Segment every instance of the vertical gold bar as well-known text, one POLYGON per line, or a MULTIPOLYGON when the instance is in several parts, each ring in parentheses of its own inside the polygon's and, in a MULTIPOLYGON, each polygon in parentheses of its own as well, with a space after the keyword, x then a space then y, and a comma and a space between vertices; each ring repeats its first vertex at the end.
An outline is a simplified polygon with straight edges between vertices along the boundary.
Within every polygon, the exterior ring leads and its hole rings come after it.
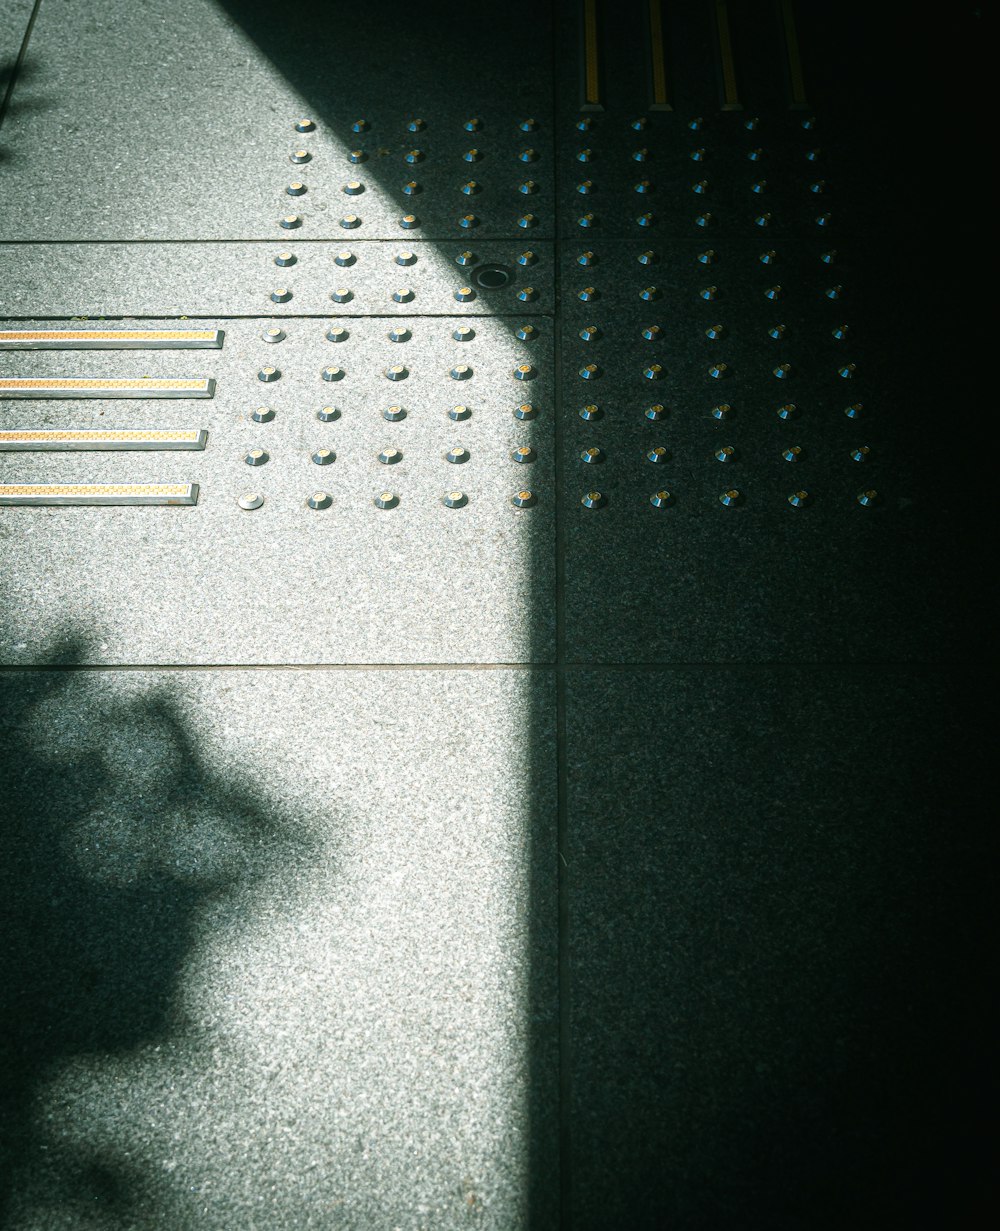
POLYGON ((809 106, 806 97, 799 45, 795 20, 793 0, 780 0, 780 9, 786 48, 790 100, 789 105, 790 109, 805 109, 809 106))
POLYGON ((727 0, 715 0, 714 10, 718 48, 720 59, 722 82, 722 110, 743 110, 738 95, 736 76, 727 0))
POLYGON ((664 49, 664 42, 662 12, 662 0, 648 0, 648 16, 647 33, 649 45, 650 109, 668 111, 673 109, 669 99, 664 49))
POLYGON ((598 23, 597 0, 583 0, 582 16, 584 61, 583 66, 582 110, 603 110, 600 83, 600 59, 598 39, 598 23))

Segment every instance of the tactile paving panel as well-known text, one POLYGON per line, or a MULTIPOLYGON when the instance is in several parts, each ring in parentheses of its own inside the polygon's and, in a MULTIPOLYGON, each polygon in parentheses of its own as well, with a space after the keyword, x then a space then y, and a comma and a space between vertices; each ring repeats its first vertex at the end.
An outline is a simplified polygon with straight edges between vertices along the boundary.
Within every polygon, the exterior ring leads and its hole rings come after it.
POLYGON ((551 44, 547 11, 537 12, 526 30, 517 11, 471 10, 456 20, 453 5, 426 3, 412 22, 399 25, 380 8, 355 7, 346 22, 321 2, 290 5, 278 18, 264 6, 196 0, 154 0, 140 9, 123 1, 105 5, 98 24, 83 9, 42 8, 31 40, 33 72, 18 87, 18 104, 5 125, 5 175, 0 222, 0 239, 110 240, 279 238, 292 232, 314 239, 551 235, 554 170, 551 149, 551 44), (178 56, 165 56, 149 29, 167 29, 178 56), (441 40, 446 40, 452 70, 441 73, 441 40), (473 97, 476 110, 461 114, 462 99, 473 97), (59 192, 53 193, 49 168, 58 168, 59 192), (309 161, 290 161, 301 148, 309 161))
POLYGON ((393 241, 306 242, 294 234, 268 243, 133 243, 0 245, 0 267, 10 271, 0 287, 0 317, 122 316, 329 315, 359 316, 368 314, 519 315, 525 312, 550 313, 554 310, 554 247, 551 242, 485 241, 427 243, 402 237, 393 241), (392 296, 405 288, 409 293, 401 302, 392 296))
POLYGON ((7 509, 0 527, 9 579, 6 600, 19 619, 8 624, 3 653, 6 662, 32 661, 61 621, 77 621, 94 630, 101 662, 335 662, 515 662, 551 659, 554 632, 551 324, 543 317, 506 323, 492 319, 367 317, 344 322, 334 343, 321 320, 213 320, 227 335, 221 352, 4 352, 0 373, 28 377, 72 372, 97 378, 136 372, 165 378, 193 368, 217 381, 213 400, 0 402, 4 428, 208 428, 205 452, 0 454, 0 479, 12 483, 198 483, 198 507, 186 509, 7 509), (510 500, 521 489, 533 492, 535 504, 516 508, 510 500), (384 491, 399 497, 397 507, 377 508, 373 500, 384 491), (260 507, 245 511, 236 501, 253 493, 264 498, 260 507), (456 508, 442 504, 449 492, 464 493, 456 508), (328 495, 311 509, 306 501, 318 491, 328 495), (514 410, 530 403, 529 418, 515 418, 514 410))

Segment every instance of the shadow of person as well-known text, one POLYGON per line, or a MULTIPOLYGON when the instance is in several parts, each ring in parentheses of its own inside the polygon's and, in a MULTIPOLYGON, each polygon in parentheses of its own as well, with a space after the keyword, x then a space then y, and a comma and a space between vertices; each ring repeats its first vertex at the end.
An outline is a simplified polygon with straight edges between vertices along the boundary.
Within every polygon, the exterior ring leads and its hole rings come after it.
MULTIPOLYGON (((175 1000, 181 969, 198 938, 199 910, 264 875, 267 862, 289 848, 261 801, 209 768, 190 724, 162 677, 72 669, 87 659, 85 640, 72 634, 50 648, 47 669, 0 672, 0 914, 3 939, 0 966, 0 1226, 13 1216, 14 1199, 39 1161, 41 1145, 33 1122, 35 1095, 55 1066, 72 1058, 123 1053, 170 1036, 177 1026, 175 1000)), ((132 1180, 127 1162, 80 1157, 62 1177, 70 1201, 108 1210, 128 1208, 132 1180)))

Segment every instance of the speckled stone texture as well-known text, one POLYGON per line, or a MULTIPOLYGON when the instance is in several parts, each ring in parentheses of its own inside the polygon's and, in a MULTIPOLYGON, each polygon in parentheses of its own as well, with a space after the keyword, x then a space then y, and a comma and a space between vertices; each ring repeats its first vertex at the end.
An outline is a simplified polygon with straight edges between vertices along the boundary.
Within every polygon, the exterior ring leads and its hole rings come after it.
POLYGON ((2 374, 214 376, 218 387, 212 401, 3 401, 4 427, 206 427, 209 443, 203 453, 0 453, 0 482, 198 482, 201 493, 196 508, 5 509, 0 529, 7 568, 6 597, 21 619, 3 629, 3 661, 32 663, 64 621, 77 621, 96 632, 91 649, 103 663, 516 662, 552 659, 554 637, 551 325, 534 317, 535 340, 520 341, 505 322, 479 317, 471 342, 452 338, 460 318, 417 317, 387 320, 365 316, 345 322, 346 340, 330 343, 322 319, 283 320, 284 341, 266 344, 267 319, 198 321, 226 331, 222 350, 118 352, 2 352, 2 374), (535 507, 514 508, 510 496, 527 484, 539 494, 535 507), (263 495, 263 507, 247 513, 235 503, 245 492, 263 495), (331 494, 331 507, 311 510, 305 501, 317 489, 331 494), (398 508, 376 509, 373 498, 386 489, 399 496, 398 508), (527 398, 538 410, 537 419, 518 421, 512 411, 527 398), (538 379, 518 382, 511 373, 525 360, 538 370, 538 379), (446 508, 442 496, 455 489, 467 494, 466 507, 446 508), (262 365, 278 366, 282 379, 266 384, 256 378, 262 365), (533 448, 535 460, 518 464, 510 456, 521 445, 533 448), (316 465, 312 454, 323 447, 335 453, 333 464, 316 465), (411 336, 403 342, 390 342, 388 331, 405 324, 411 336), (468 460, 450 464, 444 457, 456 445, 466 450, 468 460), (378 455, 388 447, 400 451, 398 464, 382 464, 378 455), (252 468, 243 459, 259 447, 269 459, 252 468), (275 412, 270 422, 255 422, 250 416, 260 406, 275 412), (398 423, 382 417, 392 405, 407 411, 398 423), (387 368, 404 365, 406 379, 386 380, 387 368), (323 368, 336 365, 344 379, 322 380, 323 368), (340 412, 331 423, 316 418, 325 406, 340 412), (469 379, 451 379, 456 364, 470 368, 469 379), (448 412, 461 404, 471 416, 453 421, 448 412))
MULTIPOLYGON (((4 815, 0 887, 4 934, 0 1074, 5 1091, 0 1202, 10 1231, 277 1228, 486 1228, 555 1227, 555 923, 551 681, 527 672, 278 672, 47 672, 0 675, 4 815)), ((86 658, 85 637, 67 627, 59 656, 86 658)))
POLYGON ((573 670, 568 677, 568 785, 573 1106, 571 1226, 580 1231, 767 1227, 769 1231, 915 1225, 929 1219, 965 1225, 988 1170, 978 1118, 988 1115, 982 1071, 986 908, 984 799, 976 795, 982 745, 952 746, 975 692, 975 675, 964 671, 718 667, 648 671, 573 670))

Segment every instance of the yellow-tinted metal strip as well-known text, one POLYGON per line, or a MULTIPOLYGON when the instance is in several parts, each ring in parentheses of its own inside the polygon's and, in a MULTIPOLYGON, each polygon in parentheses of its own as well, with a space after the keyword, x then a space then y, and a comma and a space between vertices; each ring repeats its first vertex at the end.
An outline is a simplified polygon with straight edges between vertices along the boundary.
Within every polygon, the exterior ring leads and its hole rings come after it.
POLYGON ((715 0, 715 21, 722 80, 722 110, 741 110, 743 105, 739 102, 727 0, 715 0))
POLYGON ((201 450, 205 448, 208 433, 206 429, 168 430, 151 429, 139 430, 87 429, 75 430, 41 429, 37 430, 0 430, 0 451, 131 450, 201 450))
POLYGON ((52 349, 65 350, 88 349, 194 349, 221 348, 225 332, 219 330, 0 330, 0 349, 52 349))
POLYGON ((603 110, 601 91, 600 53, 598 39, 598 21, 597 0, 583 0, 582 20, 583 32, 583 87, 582 110, 603 110))
POLYGON ((809 105, 806 98, 803 73, 794 12, 794 0, 780 0, 780 9, 786 49, 790 99, 789 106, 793 109, 805 109, 809 105))
POLYGON ((0 383, 0 399, 43 398, 57 399, 72 398, 126 398, 131 399, 154 398, 212 398, 215 388, 214 378, 161 379, 157 378, 119 379, 61 378, 1 378, 0 383))
POLYGON ((87 505, 193 505, 198 502, 198 484, 175 483, 171 484, 0 484, 0 506, 87 505))
POLYGON ((650 110, 673 110, 669 99, 665 59, 662 5, 662 0, 648 0, 648 23, 647 30, 649 47, 650 97, 650 110))

